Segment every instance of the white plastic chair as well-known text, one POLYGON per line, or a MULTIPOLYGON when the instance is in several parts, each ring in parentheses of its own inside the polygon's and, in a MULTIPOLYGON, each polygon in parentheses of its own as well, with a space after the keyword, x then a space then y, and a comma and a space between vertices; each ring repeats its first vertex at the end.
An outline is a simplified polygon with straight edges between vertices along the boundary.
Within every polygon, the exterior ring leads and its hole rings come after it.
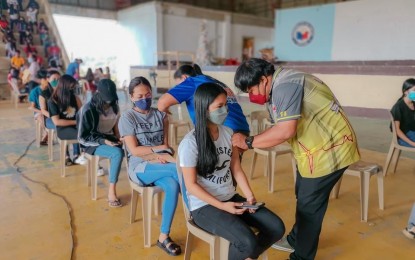
POLYGON ((398 161, 400 157, 401 151, 415 152, 415 148, 408 147, 400 145, 398 142, 398 138, 396 128, 392 114, 390 114, 390 118, 392 126, 392 139, 389 151, 387 156, 386 161, 384 168, 384 175, 386 176, 390 165, 392 161, 393 161, 394 166, 393 171, 394 174, 396 172, 397 164, 398 166, 398 161))
POLYGON ((177 107, 177 109, 178 119, 175 119, 171 116, 169 116, 169 146, 173 146, 177 145, 178 133, 178 128, 182 127, 186 127, 187 131, 191 131, 191 125, 189 121, 187 121, 183 120, 183 118, 181 104, 176 105, 171 107, 177 107))
MULTIPOLYGON (((384 176, 382 167, 375 163, 371 163, 362 161, 359 161, 349 166, 343 175, 347 175, 358 177, 360 178, 360 198, 361 220, 363 222, 367 222, 368 217, 369 191, 370 186, 369 185, 371 175, 377 175, 378 191, 379 209, 384 210, 384 176)), ((332 194, 332 198, 337 199, 339 194, 341 183, 343 176, 342 176, 336 184, 333 189, 332 194)))
POLYGON ((127 148, 124 142, 124 148, 128 179, 131 189, 131 201, 130 224, 135 222, 138 199, 139 194, 141 197, 142 211, 144 238, 144 247, 151 247, 151 223, 152 211, 153 197, 156 197, 154 201, 155 207, 155 215, 157 216, 161 207, 161 194, 163 191, 160 187, 156 186, 142 186, 132 180, 128 172, 129 167, 128 164, 128 155, 127 148))
POLYGON ((78 141, 77 139, 67 140, 63 140, 58 138, 58 141, 60 145, 60 159, 61 177, 66 177, 66 166, 65 162, 66 158, 66 150, 68 145, 78 143, 78 141))

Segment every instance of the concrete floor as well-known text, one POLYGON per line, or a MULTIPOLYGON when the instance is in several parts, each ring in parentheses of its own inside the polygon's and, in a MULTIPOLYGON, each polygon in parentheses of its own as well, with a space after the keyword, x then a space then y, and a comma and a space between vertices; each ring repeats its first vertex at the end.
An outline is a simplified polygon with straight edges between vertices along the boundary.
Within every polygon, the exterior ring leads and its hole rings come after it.
MULTIPOLYGON (((47 161, 47 147, 36 148, 33 142, 35 136, 33 119, 30 111, 23 104, 16 110, 8 103, 0 103, 0 259, 173 259, 158 248, 155 244, 159 231, 160 217, 154 217, 152 231, 153 247, 143 248, 141 212, 140 205, 137 211, 137 222, 129 224, 130 204, 130 190, 125 167, 123 165, 117 189, 120 197, 125 206, 121 208, 108 208, 106 197, 108 182, 106 177, 99 177, 98 194, 98 201, 90 200, 90 189, 86 186, 85 166, 72 166, 67 168, 67 178, 61 178, 59 174, 58 144, 54 148, 55 161, 51 162, 47 161)), ((414 242, 404 237, 400 231, 406 224, 411 207, 415 200, 413 185, 415 181, 415 160, 403 157, 400 161, 396 174, 387 176, 385 180, 385 211, 378 210, 376 180, 372 177, 369 204, 369 219, 367 223, 360 222, 359 199, 359 182, 357 178, 346 176, 343 180, 339 198, 331 201, 324 221, 317 258, 322 260, 377 259, 413 259, 414 242)), ((251 184, 258 200, 266 202, 267 206, 283 218, 288 231, 294 222, 295 200, 289 155, 285 155, 277 158, 275 191, 272 195, 266 191, 267 181, 262 175, 264 162, 262 157, 257 165, 255 176, 251 184)), ((351 118, 358 136, 363 160, 383 165, 390 142, 390 135, 387 121, 369 119, 351 118)), ((171 237, 184 248, 186 237, 186 228, 180 200, 172 227, 171 237)), ((191 259, 209 259, 209 248, 204 242, 197 242, 191 259)), ((272 249, 268 249, 269 259, 287 259, 289 254, 272 249)), ((243 167, 247 171, 251 163, 252 151, 244 154, 243 167)))

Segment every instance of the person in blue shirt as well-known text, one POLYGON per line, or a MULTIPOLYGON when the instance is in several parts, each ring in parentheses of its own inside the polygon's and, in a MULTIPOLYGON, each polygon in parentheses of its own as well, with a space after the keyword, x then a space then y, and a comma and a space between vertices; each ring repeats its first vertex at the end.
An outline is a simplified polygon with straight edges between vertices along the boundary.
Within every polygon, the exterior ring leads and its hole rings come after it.
POLYGON ((71 76, 78 80, 79 77, 79 68, 80 64, 84 61, 81 59, 76 58, 73 62, 69 63, 66 70, 66 74, 71 76))
MULTIPOLYGON (((41 141, 40 142, 41 145, 47 145, 47 134, 45 130, 44 119, 40 108, 39 97, 41 94, 42 90, 40 86, 38 85, 31 90, 29 94, 29 100, 30 104, 29 109, 33 111, 34 113, 34 118, 36 121, 40 121, 41 130, 42 136, 43 136, 41 141)), ((42 71, 37 74, 42 74, 42 71)), ((37 75, 38 78, 41 75, 37 75)))
POLYGON ((195 122, 194 94, 196 90, 201 84, 211 82, 219 84, 227 92, 227 104, 229 113, 224 123, 224 125, 230 128, 235 132, 242 133, 248 136, 249 134, 249 126, 235 95, 231 89, 223 83, 209 76, 203 74, 200 68, 197 64, 192 65, 182 65, 174 74, 174 79, 178 82, 176 86, 172 88, 165 94, 161 96, 158 102, 158 109, 164 112, 168 112, 169 107, 184 102, 186 102, 188 113, 194 125, 195 122))

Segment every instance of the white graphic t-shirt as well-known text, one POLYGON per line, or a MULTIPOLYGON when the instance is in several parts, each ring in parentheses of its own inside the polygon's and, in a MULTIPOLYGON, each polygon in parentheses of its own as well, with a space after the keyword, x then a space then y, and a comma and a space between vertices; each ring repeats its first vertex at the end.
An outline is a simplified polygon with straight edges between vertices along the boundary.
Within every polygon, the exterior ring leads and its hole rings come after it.
MULTIPOLYGON (((231 199, 236 193, 231 174, 230 164, 232 155, 232 150, 231 137, 233 133, 231 129, 225 126, 219 125, 219 137, 214 143, 216 147, 216 151, 219 159, 214 172, 206 178, 197 175, 197 183, 205 190, 217 199, 221 201, 225 201, 231 199)), ((187 134, 179 145, 178 152, 181 167, 196 167, 198 155, 196 141, 194 133, 194 130, 193 130, 187 134)), ((188 204, 190 212, 194 210, 208 204, 187 191, 188 204)))

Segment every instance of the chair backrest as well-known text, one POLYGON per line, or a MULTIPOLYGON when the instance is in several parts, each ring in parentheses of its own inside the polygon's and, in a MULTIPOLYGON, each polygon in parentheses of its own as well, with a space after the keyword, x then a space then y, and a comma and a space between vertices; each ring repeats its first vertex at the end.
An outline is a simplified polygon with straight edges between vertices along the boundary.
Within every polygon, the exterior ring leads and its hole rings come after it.
POLYGON ((123 143, 123 147, 124 155, 125 155, 124 157, 126 165, 126 171, 129 181, 130 185, 133 189, 138 190, 143 189, 141 188, 145 187, 138 179, 138 178, 135 180, 134 181, 130 175, 129 170, 129 165, 128 150, 127 146, 125 142, 126 141, 122 141, 123 143))
POLYGON ((183 121, 183 116, 181 104, 177 104, 170 107, 173 109, 176 109, 177 107, 177 117, 173 116, 174 115, 176 114, 173 112, 169 116, 169 121, 172 122, 179 121, 183 121))
POLYGON ((255 111, 251 112, 250 117, 250 126, 254 134, 258 134, 263 131, 263 119, 268 118, 269 118, 269 114, 268 111, 262 110, 258 111, 255 111), (256 128, 254 128, 253 123, 255 120, 256 122, 256 128))
POLYGON ((391 122, 392 134, 392 142, 393 142, 395 146, 399 146, 398 142, 398 138, 397 134, 396 127, 392 113, 389 113, 390 118, 391 122))
POLYGON ((179 156, 177 153, 176 163, 177 173, 180 187, 182 196, 183 208, 185 217, 187 221, 192 220, 191 215, 188 207, 187 192, 183 178, 183 174, 182 170, 180 166, 180 161, 179 156))
POLYGON ((18 84, 18 80, 16 79, 10 79, 12 80, 8 80, 9 85, 10 83, 11 88, 15 95, 19 95, 20 94, 18 84))

